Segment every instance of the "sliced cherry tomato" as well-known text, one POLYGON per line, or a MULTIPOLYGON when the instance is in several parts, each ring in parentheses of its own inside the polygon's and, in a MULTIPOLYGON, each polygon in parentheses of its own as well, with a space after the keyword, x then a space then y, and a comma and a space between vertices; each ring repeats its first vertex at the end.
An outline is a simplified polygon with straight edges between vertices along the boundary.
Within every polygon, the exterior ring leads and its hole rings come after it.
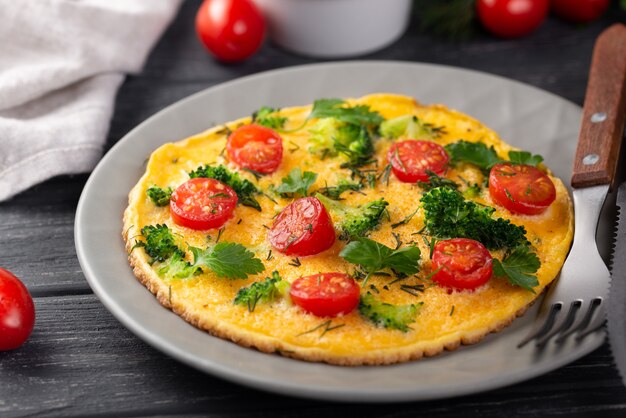
POLYGON ((535 215, 544 212, 555 199, 556 195, 556 191, 553 183, 547 175, 535 167, 528 165, 513 165, 505 163, 503 164, 496 164, 491 170, 489 177, 489 189, 492 199, 499 205, 504 207, 513 213, 531 215, 535 215))
POLYGON ((492 276, 492 258, 488 250, 479 242, 471 239, 463 238, 455 238, 438 242, 434 248, 432 259, 433 269, 440 270, 431 278, 436 282, 445 287, 461 289, 474 289, 486 283, 492 276))
POLYGON ((229 157, 234 163, 243 168, 247 168, 263 174, 268 174, 273 173, 277 169, 281 162, 283 153, 282 138, 273 130, 263 126, 251 124, 242 126, 233 132, 228 138, 226 148, 229 157))
POLYGON ((331 247, 335 240, 335 232, 331 218, 323 204, 317 198, 311 197, 297 199, 283 209, 276 219, 268 235, 270 243, 279 251, 288 255, 305 256, 319 253, 331 247))
POLYGON ((226 62, 236 62, 244 60, 256 52, 263 42, 265 30, 265 21, 263 16, 252 0, 205 0, 198 10, 195 23, 197 35, 206 48, 219 60, 226 62))
POLYGON ((560 17, 571 22, 578 23, 586 23, 597 19, 606 11, 610 3, 610 0, 551 0, 551 7, 554 13, 560 17))
POLYGON ((395 175, 400 181, 413 183, 419 181, 428 181, 427 169, 439 175, 445 172, 449 160, 449 156, 443 147, 436 143, 429 141, 408 140, 394 143, 390 148, 387 156, 395 175))
POLYGON ((519 37, 530 33, 539 27, 547 16, 549 9, 549 0, 478 0, 476 4, 478 17, 484 27, 492 33, 500 37, 509 38, 519 37))
POLYGON ((19 279, 10 272, 4 269, 0 268, 0 351, 12 350, 21 346, 28 338, 33 330, 35 319, 35 313, 33 301, 27 289, 19 279))
POLYGON ((197 230, 213 229, 221 227, 232 215, 238 200, 236 192, 231 188, 215 179, 207 178, 195 178, 189 180, 178 187, 172 194, 170 201, 170 211, 172 218, 176 224, 197 230))
POLYGON ((355 309, 359 302, 360 292, 360 288, 356 281, 346 274, 337 272, 335 273, 321 273, 296 279, 292 284, 290 290, 290 296, 293 302, 307 312, 320 317, 334 317, 340 314, 346 314, 355 309))

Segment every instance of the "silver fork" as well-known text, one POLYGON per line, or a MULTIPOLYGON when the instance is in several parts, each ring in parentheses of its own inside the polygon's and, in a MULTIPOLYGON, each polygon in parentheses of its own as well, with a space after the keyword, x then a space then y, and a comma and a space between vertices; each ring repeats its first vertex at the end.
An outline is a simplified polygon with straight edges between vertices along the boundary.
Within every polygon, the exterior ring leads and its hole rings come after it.
POLYGON ((573 245, 559 276, 544 298, 532 331, 518 344, 518 348, 535 339, 537 346, 542 347, 555 336, 558 344, 576 332, 578 340, 602 327, 606 317, 606 301, 609 292, 610 274, 598 251, 595 238, 599 216, 608 192, 614 184, 626 113, 626 26, 617 23, 601 33, 595 44, 587 88, 580 133, 578 141, 571 184, 573 188, 575 215, 575 233, 573 245))

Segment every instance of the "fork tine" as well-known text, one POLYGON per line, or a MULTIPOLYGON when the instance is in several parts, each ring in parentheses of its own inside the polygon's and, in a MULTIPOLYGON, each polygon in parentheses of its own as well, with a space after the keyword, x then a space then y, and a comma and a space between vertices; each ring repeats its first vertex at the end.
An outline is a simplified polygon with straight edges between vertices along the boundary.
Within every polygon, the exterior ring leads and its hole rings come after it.
POLYGON ((567 331, 572 325, 583 302, 579 300, 572 301, 566 315, 564 312, 556 319, 555 323, 552 328, 548 333, 543 336, 538 338, 536 344, 538 347, 542 347, 554 336, 560 333, 567 331))
POLYGON ((593 316, 595 310, 594 303, 595 299, 588 303, 583 303, 579 310, 580 314, 576 318, 574 322, 568 330, 560 335, 558 337, 555 341, 557 343, 562 343, 565 339, 573 334, 577 333, 581 334, 583 330, 587 329, 590 323, 593 316))
POLYGON ((579 334, 576 338, 578 340, 582 339, 588 335, 596 331, 603 326, 606 320, 606 312, 605 305, 602 298, 597 298, 593 300, 591 305, 589 309, 589 317, 591 318, 596 311, 597 313, 595 316, 585 328, 581 330, 579 334))
POLYGON ((520 348, 522 347, 532 340, 541 336, 548 332, 552 327, 556 317, 561 309, 562 305, 559 301, 550 306, 550 308, 540 311, 535 321, 538 325, 519 343, 517 347, 520 348))

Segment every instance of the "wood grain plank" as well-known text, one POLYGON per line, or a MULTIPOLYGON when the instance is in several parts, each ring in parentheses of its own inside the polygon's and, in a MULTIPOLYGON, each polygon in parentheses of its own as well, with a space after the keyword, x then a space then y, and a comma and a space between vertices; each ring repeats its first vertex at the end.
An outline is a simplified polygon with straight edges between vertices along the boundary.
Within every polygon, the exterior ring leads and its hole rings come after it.
POLYGON ((124 416, 205 414, 211 417, 264 416, 315 418, 322 416, 364 416, 412 417, 418 412, 427 416, 450 417, 464 416, 499 417, 505 409, 509 417, 552 416, 586 417, 591 413, 602 413, 605 417, 626 415, 626 392, 610 360, 610 354, 605 346, 579 361, 529 382, 482 394, 450 400, 408 404, 363 406, 312 401, 292 398, 266 393, 227 382, 187 367, 151 348, 122 327, 93 295, 36 298, 37 321, 35 330, 29 341, 19 350, 0 354, 0 417, 36 416, 89 416, 102 414, 124 416))

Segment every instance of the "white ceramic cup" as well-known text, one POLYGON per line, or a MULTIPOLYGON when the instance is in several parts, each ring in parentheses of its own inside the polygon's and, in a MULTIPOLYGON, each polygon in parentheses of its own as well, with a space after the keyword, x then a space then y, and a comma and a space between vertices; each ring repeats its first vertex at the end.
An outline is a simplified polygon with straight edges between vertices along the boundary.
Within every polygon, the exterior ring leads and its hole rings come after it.
POLYGON ((323 58, 335 58, 359 55, 374 51, 390 44, 403 34, 409 22, 412 0, 255 0, 267 18, 270 38, 277 44, 284 48, 300 54, 323 58))

